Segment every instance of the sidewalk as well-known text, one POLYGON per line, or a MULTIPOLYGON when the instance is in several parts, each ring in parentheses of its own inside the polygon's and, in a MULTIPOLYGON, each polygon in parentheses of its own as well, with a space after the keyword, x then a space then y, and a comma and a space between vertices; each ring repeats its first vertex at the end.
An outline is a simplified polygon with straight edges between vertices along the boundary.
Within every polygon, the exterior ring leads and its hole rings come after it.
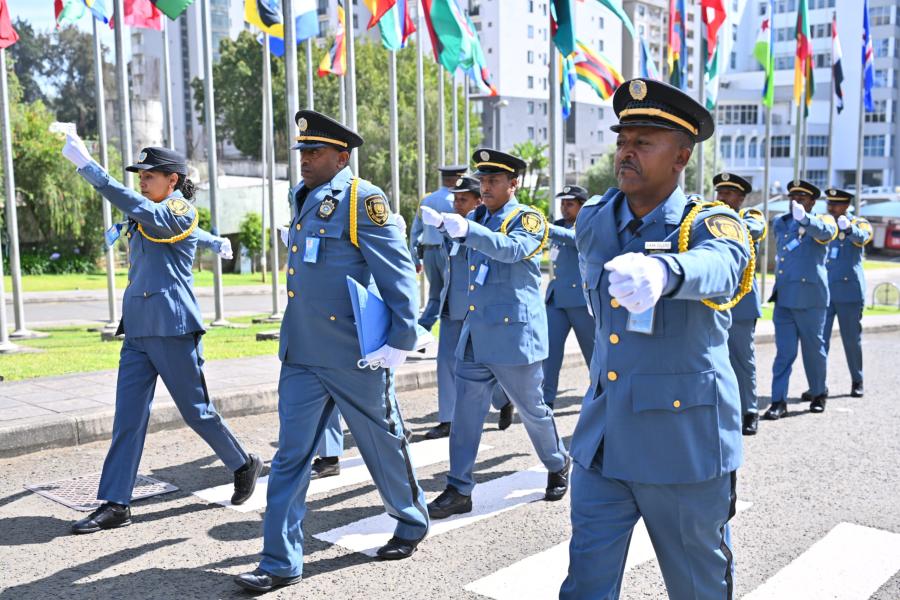
MULTIPOLYGON (((97 290, 76 290, 33 292, 23 292, 23 304, 35 304, 88 301, 107 301, 107 289, 99 289, 97 290)), ((271 294, 271 283, 255 285, 231 286, 223 287, 224 292, 228 295, 258 295, 271 294)), ((212 297, 215 289, 211 286, 193 288, 196 297, 212 297)), ((116 288, 116 297, 121 304, 124 289, 116 288)), ((7 289, 6 298, 6 304, 11 305, 13 301, 11 292, 7 289)), ((283 282, 280 286, 282 293, 284 287, 283 282)))
MULTIPOLYGON (((115 370, 34 379, 0 384, 0 458, 25 454, 47 448, 73 446, 111 438, 117 374, 115 370)), ((210 395, 220 413, 229 417, 277 411, 277 386, 280 364, 276 355, 207 362, 204 368, 210 395)), ((436 387, 435 347, 423 356, 414 355, 396 372, 395 385, 397 393, 436 387)), ((183 427, 184 423, 164 385, 158 382, 148 431, 155 431, 183 427)), ((900 331, 900 315, 864 316, 863 324, 865 333, 900 331)), ((577 367, 584 363, 573 334, 567 341, 564 368, 577 367)), ((755 340, 760 344, 774 342, 774 329, 771 321, 759 321, 755 340)), ((832 335, 839 335, 836 327, 832 335)))

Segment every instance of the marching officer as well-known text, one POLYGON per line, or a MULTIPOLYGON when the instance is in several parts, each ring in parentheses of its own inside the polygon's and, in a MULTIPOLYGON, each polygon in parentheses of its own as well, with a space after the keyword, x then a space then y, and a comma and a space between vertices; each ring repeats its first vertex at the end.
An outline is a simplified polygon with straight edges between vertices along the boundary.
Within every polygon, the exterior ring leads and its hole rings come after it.
MULTIPOLYGON (((441 292, 444 287, 444 276, 446 268, 446 254, 443 247, 444 237, 437 229, 424 223, 419 209, 416 214, 410 232, 410 248, 417 271, 424 270, 429 287, 428 301, 418 321, 429 332, 437 320, 440 312, 441 292)), ((466 165, 440 166, 441 182, 439 189, 422 199, 420 207, 427 207, 440 212, 453 212, 454 194, 448 189, 455 185, 457 179, 467 171, 466 165)))
MULTIPOLYGON (((740 393, 742 416, 742 435, 755 435, 758 430, 758 408, 754 334, 757 321, 762 315, 756 278, 754 276, 752 288, 731 311, 732 323, 729 330, 728 345, 731 363, 737 377, 740 393)), ((726 204, 740 216, 754 245, 754 256, 759 257, 759 243, 764 241, 767 233, 767 226, 764 215, 761 211, 751 208, 741 208, 746 197, 752 190, 751 184, 745 179, 735 174, 724 172, 713 177, 713 182, 716 192, 716 200, 726 204)))
POLYGON ((618 597, 631 534, 639 518, 644 517, 671 598, 720 599, 733 597, 732 562, 728 524, 735 511, 736 470, 742 461, 739 391, 729 360, 727 342, 731 303, 750 290, 752 271, 749 242, 739 216, 729 208, 689 201, 677 182, 697 143, 709 138, 715 129, 710 113, 686 93, 656 80, 638 79, 623 83, 614 94, 613 107, 618 117, 615 169, 619 187, 586 202, 576 222, 576 244, 581 257, 583 282, 597 327, 590 375, 593 392, 585 398, 571 444, 574 467, 572 479, 572 535, 568 576, 559 592, 562 600, 618 597))
POLYGON ((113 244, 123 230, 129 243, 129 284, 125 291, 119 331, 125 335, 120 357, 112 440, 103 467, 97 497, 106 503, 73 525, 73 532, 81 534, 131 525, 130 503, 146 435, 158 375, 162 380, 187 424, 199 434, 234 475, 233 504, 243 504, 252 494, 263 465, 258 456, 247 453, 211 403, 202 369, 203 362, 201 337, 205 333, 200 310, 193 291, 192 265, 198 244, 216 248, 222 257, 231 258, 230 242, 198 229, 198 210, 189 202, 193 194, 193 183, 187 178, 186 158, 168 148, 144 147, 137 162, 126 169, 140 175, 140 194, 113 179, 90 155, 80 138, 69 136, 61 153, 78 168, 78 173, 129 219, 107 231, 107 242, 113 244))
POLYGON ((810 412, 820 413, 825 410, 828 392, 826 386, 826 365, 827 357, 823 335, 829 296, 825 263, 829 243, 838 236, 835 219, 829 215, 816 216, 810 214, 821 193, 819 189, 806 181, 795 180, 788 185, 791 210, 774 221, 777 272, 771 300, 775 302, 773 321, 775 331, 776 353, 773 368, 771 403, 763 418, 776 421, 787 413, 788 384, 793 363, 797 355, 797 345, 799 340, 809 389, 802 398, 810 403, 810 412))
POLYGON ((826 266, 830 296, 824 330, 825 352, 829 351, 831 334, 835 316, 838 318, 843 345, 851 376, 851 397, 860 397, 864 395, 862 360, 861 321, 864 305, 866 288, 863 265, 864 246, 872 240, 872 227, 863 217, 852 219, 847 215, 853 195, 841 190, 829 189, 826 193, 828 213, 836 220, 838 235, 828 246, 826 266))
POLYGON ((557 394, 560 370, 563 362, 566 340, 570 331, 574 329, 577 340, 587 365, 591 362, 593 346, 593 333, 594 321, 587 309, 578 262, 578 254, 575 244, 575 222, 581 207, 588 199, 588 192, 584 187, 568 184, 556 197, 559 201, 563 217, 549 227, 549 237, 551 241, 550 258, 554 266, 553 277, 548 285, 545 297, 549 337, 549 354, 543 365, 544 375, 543 393, 545 404, 553 408, 557 394))
POLYGON ((547 331, 546 312, 541 301, 539 256, 550 233, 541 214, 517 202, 515 194, 525 163, 519 158, 492 149, 478 149, 472 157, 481 188, 482 204, 467 219, 457 214, 439 213, 427 207, 422 207, 422 219, 427 224, 442 228, 453 241, 466 249, 468 304, 456 352, 456 404, 450 432, 450 468, 445 491, 428 505, 430 517, 438 519, 472 511, 473 470, 485 418, 492 400, 495 384, 499 384, 517 410, 539 457, 549 471, 545 499, 552 501, 562 499, 568 490, 569 458, 555 425, 552 410, 542 401, 542 362, 547 356, 547 331))
POLYGON ((237 585, 258 593, 300 581, 303 564, 303 524, 312 458, 335 404, 355 439, 390 516, 397 521, 393 538, 377 552, 381 559, 402 559, 411 556, 427 532, 429 523, 422 490, 417 481, 394 392, 392 370, 400 366, 416 343, 416 273, 399 222, 390 212, 381 189, 353 175, 348 165, 351 152, 363 144, 362 138, 333 119, 312 110, 300 110, 295 117, 300 133, 293 148, 299 150, 302 181, 290 193, 295 215, 289 231, 288 302, 282 322, 279 353, 282 364, 279 386, 280 433, 277 452, 272 462, 263 529, 263 551, 258 569, 236 576, 237 585), (359 368, 359 345, 347 283, 348 276, 365 286, 376 286, 392 316, 386 345, 362 358, 374 368, 359 368))

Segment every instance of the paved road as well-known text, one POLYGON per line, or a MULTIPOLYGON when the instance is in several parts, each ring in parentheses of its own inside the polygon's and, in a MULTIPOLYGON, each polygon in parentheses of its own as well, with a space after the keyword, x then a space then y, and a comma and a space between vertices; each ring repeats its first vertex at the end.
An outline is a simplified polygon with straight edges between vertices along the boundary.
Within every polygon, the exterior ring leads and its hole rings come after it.
MULTIPOLYGON (((734 520, 738 597, 797 600, 856 599, 896 600, 900 595, 900 454, 897 353, 898 334, 869 335, 865 342, 867 398, 860 400, 847 397, 850 382, 840 355, 831 356, 829 386, 835 395, 823 416, 808 414, 805 405, 792 406, 791 417, 776 423, 763 422, 760 436, 746 439, 746 463, 739 473, 739 513, 734 520)), ((196 496, 216 497, 215 486, 229 485, 229 475, 197 437, 183 429, 149 435, 140 472, 179 485, 180 491, 134 504, 135 522, 130 528, 80 537, 68 536, 68 524, 82 514, 22 490, 24 483, 52 481, 99 470, 108 443, 104 442, 0 460, 0 600, 118 598, 244 598, 231 581, 232 575, 254 567, 260 547, 261 504, 253 499, 250 512, 240 512, 196 496)), ((314 489, 305 526, 308 542, 305 581, 265 598, 346 599, 505 599, 551 598, 566 563, 563 543, 569 538, 568 500, 556 504, 532 500, 543 485, 543 473, 520 473, 538 464, 521 424, 499 433, 492 415, 487 423, 478 465, 476 505, 482 519, 440 524, 411 561, 376 563, 361 550, 372 545, 364 533, 377 530, 383 513, 377 493, 360 468, 351 467, 357 450, 350 448, 342 479, 314 489)), ((665 598, 664 586, 646 536, 634 535, 623 597, 629 600, 665 598)), ((278 431, 275 414, 234 419, 230 424, 252 449, 270 459, 278 431)), ((418 473, 430 500, 443 488, 447 465, 445 447, 416 445, 418 473)), ((587 384, 585 368, 564 371, 558 421, 560 432, 569 437, 577 419, 579 395, 587 384)), ((402 395, 401 402, 410 425, 420 436, 434 420, 433 390, 402 395)), ((760 364, 771 365, 773 345, 760 347, 760 364)), ((801 373, 792 379, 791 394, 798 395, 806 387, 801 373)), ((760 374, 761 393, 767 396, 771 373, 765 367, 760 374)))

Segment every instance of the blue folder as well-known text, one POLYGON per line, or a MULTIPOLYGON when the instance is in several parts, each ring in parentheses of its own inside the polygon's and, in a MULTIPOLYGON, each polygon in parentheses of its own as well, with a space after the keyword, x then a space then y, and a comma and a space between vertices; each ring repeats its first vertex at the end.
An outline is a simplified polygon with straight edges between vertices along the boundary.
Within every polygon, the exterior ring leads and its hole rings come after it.
POLYGON ((347 275, 347 282, 354 315, 360 349, 362 358, 386 344, 392 317, 391 313, 376 290, 371 290, 363 286, 351 277, 347 275))

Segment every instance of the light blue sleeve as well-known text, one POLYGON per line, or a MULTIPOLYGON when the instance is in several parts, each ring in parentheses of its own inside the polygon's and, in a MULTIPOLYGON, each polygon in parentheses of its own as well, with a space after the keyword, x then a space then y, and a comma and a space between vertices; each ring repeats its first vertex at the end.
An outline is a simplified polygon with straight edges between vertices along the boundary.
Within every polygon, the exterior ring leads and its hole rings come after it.
POLYGON ((222 244, 222 238, 215 236, 209 232, 199 227, 195 229, 196 236, 197 235, 198 249, 209 249, 218 254, 221 250, 222 244))
POLYGON ((827 243, 834 239, 837 235, 837 227, 834 218, 829 215, 816 216, 808 215, 807 222, 804 226, 807 234, 820 243, 827 243))
POLYGON ((525 230, 521 225, 521 216, 517 215, 516 219, 509 226, 507 234, 496 232, 471 220, 468 221, 469 228, 466 238, 459 241, 468 247, 479 251, 493 259, 506 263, 514 263, 525 259, 535 253, 541 244, 546 223, 541 216, 543 226, 538 232, 532 233, 525 230))
POLYGON ((867 220, 862 218, 858 218, 853 220, 850 227, 845 232, 847 238, 853 243, 859 246, 863 246, 872 240, 872 230, 871 226, 867 220))
POLYGON ((575 238, 575 230, 555 225, 549 225, 549 239, 553 240, 553 241, 565 246, 576 247, 575 238))
POLYGON ((767 228, 764 217, 764 214, 756 209, 750 209, 741 211, 740 215, 743 221, 750 233, 751 237, 754 242, 762 241, 765 237, 767 233, 767 228))

